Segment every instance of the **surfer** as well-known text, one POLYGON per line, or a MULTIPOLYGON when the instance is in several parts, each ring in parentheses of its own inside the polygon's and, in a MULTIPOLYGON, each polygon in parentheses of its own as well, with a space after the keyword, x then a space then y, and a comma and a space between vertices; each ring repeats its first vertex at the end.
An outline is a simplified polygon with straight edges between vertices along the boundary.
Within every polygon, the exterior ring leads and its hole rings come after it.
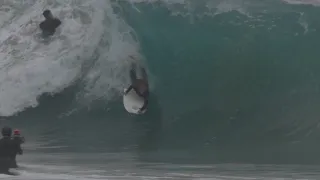
POLYGON ((142 75, 142 79, 138 79, 136 75, 136 73, 134 65, 132 65, 132 67, 130 71, 131 84, 127 90, 125 91, 125 95, 133 89, 138 95, 144 99, 144 105, 140 108, 139 113, 140 113, 144 110, 145 110, 148 104, 149 92, 149 85, 148 83, 146 70, 143 68, 141 68, 142 75))
POLYGON ((17 175, 9 171, 10 167, 12 164, 12 158, 11 160, 12 153, 17 151, 17 146, 11 138, 12 133, 12 129, 9 127, 3 127, 1 133, 3 137, 0 140, 0 173, 2 174, 13 175, 17 175))
POLYGON ((20 130, 16 129, 15 128, 13 135, 12 142, 13 140, 15 147, 16 145, 15 151, 13 151, 11 156, 13 163, 12 161, 11 168, 17 168, 18 166, 16 160, 16 155, 18 154, 22 155, 23 153, 23 151, 21 147, 21 143, 22 145, 25 141, 24 137, 20 135, 20 130))
POLYGON ((43 15, 45 18, 45 20, 39 24, 40 29, 41 29, 44 36, 50 36, 54 34, 56 29, 56 28, 60 26, 61 22, 58 18, 55 18, 52 14, 50 10, 45 10, 44 12, 43 10, 43 15))

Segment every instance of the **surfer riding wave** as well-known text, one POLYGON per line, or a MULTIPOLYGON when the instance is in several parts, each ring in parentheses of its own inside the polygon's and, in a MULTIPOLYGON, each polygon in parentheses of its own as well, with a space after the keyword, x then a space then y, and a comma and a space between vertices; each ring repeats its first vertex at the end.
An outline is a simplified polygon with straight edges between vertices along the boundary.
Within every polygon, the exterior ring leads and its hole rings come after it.
POLYGON ((142 107, 139 109, 139 113, 143 112, 147 107, 148 103, 149 93, 149 87, 147 75, 145 68, 142 67, 140 68, 142 76, 141 78, 137 78, 136 67, 134 63, 133 65, 132 63, 130 72, 131 84, 127 89, 125 92, 125 95, 131 91, 132 90, 134 90, 137 94, 138 95, 144 99, 144 103, 142 107))

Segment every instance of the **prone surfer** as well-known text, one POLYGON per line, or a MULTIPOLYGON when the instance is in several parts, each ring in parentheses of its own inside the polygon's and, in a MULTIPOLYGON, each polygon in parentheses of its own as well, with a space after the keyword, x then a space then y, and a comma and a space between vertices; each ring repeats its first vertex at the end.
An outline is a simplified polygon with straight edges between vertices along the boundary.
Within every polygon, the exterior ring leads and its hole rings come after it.
POLYGON ((136 75, 136 69, 133 64, 132 67, 130 71, 131 84, 127 90, 125 91, 125 95, 133 89, 140 97, 144 98, 144 105, 140 108, 139 113, 140 113, 147 108, 149 95, 149 87, 146 70, 143 68, 141 68, 142 75, 142 79, 138 79, 136 75))
POLYGON ((45 18, 45 20, 39 24, 40 29, 41 29, 44 36, 50 36, 54 34, 56 30, 56 28, 60 26, 61 25, 61 21, 57 18, 56 18, 52 15, 51 11, 47 9, 48 10, 43 11, 43 15, 45 18))

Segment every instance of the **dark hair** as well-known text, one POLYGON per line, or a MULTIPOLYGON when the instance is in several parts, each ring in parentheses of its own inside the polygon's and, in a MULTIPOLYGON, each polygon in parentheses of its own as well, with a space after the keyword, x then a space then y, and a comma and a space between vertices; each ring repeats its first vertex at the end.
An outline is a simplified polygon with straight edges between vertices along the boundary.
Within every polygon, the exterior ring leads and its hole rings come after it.
POLYGON ((47 9, 43 12, 43 16, 46 18, 48 18, 51 13, 51 11, 47 9))
POLYGON ((9 136, 9 138, 12 134, 12 129, 9 127, 3 127, 2 130, 1 134, 2 132, 2 136, 9 136))

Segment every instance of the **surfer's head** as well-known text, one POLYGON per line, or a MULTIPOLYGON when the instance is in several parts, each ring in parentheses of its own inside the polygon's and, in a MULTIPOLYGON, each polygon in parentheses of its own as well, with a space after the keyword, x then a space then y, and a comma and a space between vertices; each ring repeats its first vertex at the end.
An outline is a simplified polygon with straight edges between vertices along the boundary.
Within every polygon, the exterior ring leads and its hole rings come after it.
POLYGON ((47 19, 52 19, 53 17, 53 16, 50 10, 46 9, 48 10, 43 11, 43 16, 47 19))
POLYGON ((10 137, 12 134, 12 129, 9 127, 3 127, 1 132, 3 137, 4 136, 10 137))

